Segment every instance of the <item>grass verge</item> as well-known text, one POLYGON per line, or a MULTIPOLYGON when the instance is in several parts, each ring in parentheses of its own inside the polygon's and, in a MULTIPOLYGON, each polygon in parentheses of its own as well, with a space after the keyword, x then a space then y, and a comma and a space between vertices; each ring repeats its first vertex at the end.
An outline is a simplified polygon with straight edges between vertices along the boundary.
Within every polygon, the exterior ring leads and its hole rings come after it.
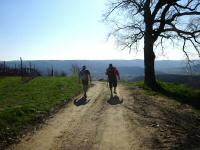
POLYGON ((37 122, 41 117, 46 115, 60 105, 64 103, 71 98, 81 92, 81 86, 78 82, 76 77, 39 77, 25 83, 21 79, 21 77, 4 77, 0 79, 0 142, 0 148, 15 140, 18 134, 28 126, 33 124, 37 122))
POLYGON ((153 91, 145 85, 143 81, 139 81, 141 82, 126 82, 126 86, 127 85, 130 87, 136 86, 144 89, 145 90, 145 94, 153 96, 159 95, 168 97, 180 102, 180 103, 185 104, 187 104, 191 106, 200 113, 200 89, 195 89, 191 87, 185 85, 172 83, 168 83, 159 81, 159 87, 160 87, 157 91, 153 91))

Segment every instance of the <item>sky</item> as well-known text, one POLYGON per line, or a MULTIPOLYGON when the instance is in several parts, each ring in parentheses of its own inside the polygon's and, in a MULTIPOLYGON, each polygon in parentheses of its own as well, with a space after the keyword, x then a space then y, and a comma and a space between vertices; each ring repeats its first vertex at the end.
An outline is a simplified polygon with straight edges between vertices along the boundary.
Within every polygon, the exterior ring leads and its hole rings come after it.
MULTIPOLYGON (((107 35, 111 29, 106 24, 102 22, 102 15, 106 9, 107 0, 75 0, 77 1, 69 0, 0 0, 0 60, 17 60, 21 57, 26 60, 62 60, 87 59, 91 60, 120 59, 143 59, 142 49, 137 54, 133 52, 129 53, 129 50, 121 51, 113 40, 107 40, 107 35)), ((156 58, 160 59, 184 59, 182 51, 174 51, 173 48, 169 48, 167 53, 163 56, 159 51, 156 58)))

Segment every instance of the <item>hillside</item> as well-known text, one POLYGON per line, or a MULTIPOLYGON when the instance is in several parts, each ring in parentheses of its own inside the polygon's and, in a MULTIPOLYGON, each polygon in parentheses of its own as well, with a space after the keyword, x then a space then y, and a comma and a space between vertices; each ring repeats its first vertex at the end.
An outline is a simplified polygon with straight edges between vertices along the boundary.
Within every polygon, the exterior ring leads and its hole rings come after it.
MULTIPOLYGON (((168 82, 180 84, 184 84, 195 88, 200 88, 200 75, 184 75, 168 74, 158 74, 156 75, 157 79, 158 80, 168 82)), ((137 77, 133 78, 129 81, 140 81, 144 80, 144 76, 139 76, 137 77)))
MULTIPOLYGON (((33 67, 35 67, 42 75, 46 75, 51 74, 51 72, 52 66, 54 71, 58 74, 60 74, 64 72, 69 75, 72 74, 72 67, 73 65, 79 67, 80 69, 82 65, 86 65, 88 69, 89 69, 94 80, 102 79, 106 79, 105 73, 106 69, 107 68, 109 63, 111 63, 119 69, 122 81, 123 80, 130 80, 139 76, 144 76, 144 64, 143 60, 40 60, 30 61, 26 60, 28 61, 23 61, 23 66, 25 67, 29 67, 31 61, 32 68, 33 67)), ((190 75, 191 73, 187 71, 188 69, 184 60, 158 60, 156 61, 155 62, 155 66, 156 74, 171 74, 190 75)), ((199 76, 200 72, 199 61, 195 61, 194 65, 192 67, 192 73, 199 76)), ((15 66, 19 68, 21 62, 17 61, 6 61, 6 65, 11 67, 15 67, 15 66)))
POLYGON ((200 88, 200 75, 159 75, 158 74, 157 79, 162 81, 174 83, 181 84, 185 84, 191 86, 191 87, 200 88))
POLYGON ((0 80, 0 148, 15 140, 15 139, 19 133, 42 119, 49 113, 51 113, 58 107, 62 105, 75 95, 76 95, 80 92, 81 88, 80 84, 78 84, 77 78, 71 77, 39 77, 25 83, 21 79, 21 77, 1 77, 0 80))

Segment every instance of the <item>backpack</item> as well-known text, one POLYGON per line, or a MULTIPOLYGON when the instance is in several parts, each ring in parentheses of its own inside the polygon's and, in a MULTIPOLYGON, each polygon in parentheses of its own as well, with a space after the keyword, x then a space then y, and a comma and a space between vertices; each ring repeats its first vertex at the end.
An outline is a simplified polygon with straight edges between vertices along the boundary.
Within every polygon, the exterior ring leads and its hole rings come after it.
POLYGON ((115 68, 113 67, 109 68, 108 67, 107 72, 108 78, 114 78, 116 76, 115 73, 115 68))
POLYGON ((88 71, 86 70, 81 70, 79 74, 81 80, 88 80, 88 71))

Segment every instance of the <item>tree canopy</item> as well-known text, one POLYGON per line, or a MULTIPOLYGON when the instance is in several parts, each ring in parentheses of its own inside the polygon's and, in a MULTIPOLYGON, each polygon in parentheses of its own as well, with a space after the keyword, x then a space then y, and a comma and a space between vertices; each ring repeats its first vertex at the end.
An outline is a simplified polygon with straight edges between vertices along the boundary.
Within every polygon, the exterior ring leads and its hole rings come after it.
POLYGON ((105 20, 112 24, 113 29, 110 34, 116 38, 117 42, 121 47, 123 49, 128 48, 131 50, 138 50, 139 41, 143 40, 148 25, 149 29, 148 32, 150 33, 153 39, 154 47, 161 46, 162 50, 165 48, 165 40, 170 40, 171 43, 178 42, 178 44, 186 55, 188 60, 190 59, 188 50, 195 50, 196 54, 200 57, 200 1, 198 0, 114 0, 109 3, 109 7, 105 15, 105 20))
POLYGON ((190 53, 193 49, 200 58, 200 0, 113 0, 109 5, 109 7, 105 15, 105 20, 113 24, 113 29, 110 34, 115 37, 118 44, 124 49, 129 48, 130 50, 134 50, 138 51, 138 45, 140 45, 143 39, 144 55, 145 77, 145 84, 152 88, 158 87, 156 80, 154 64, 155 62, 155 54, 154 49, 160 45, 162 52, 165 47, 165 41, 170 41, 174 44, 175 41, 181 47, 187 58, 188 62, 190 61, 190 53))

